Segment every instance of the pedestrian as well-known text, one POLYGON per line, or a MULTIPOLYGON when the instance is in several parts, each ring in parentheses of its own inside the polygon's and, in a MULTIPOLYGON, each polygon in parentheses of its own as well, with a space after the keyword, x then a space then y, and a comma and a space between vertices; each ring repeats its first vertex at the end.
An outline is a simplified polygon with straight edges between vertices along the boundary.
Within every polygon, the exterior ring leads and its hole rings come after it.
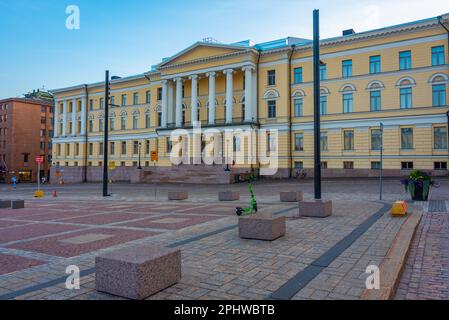
POLYGON ((13 189, 16 189, 17 185, 17 178, 14 176, 12 176, 11 181, 13 189))

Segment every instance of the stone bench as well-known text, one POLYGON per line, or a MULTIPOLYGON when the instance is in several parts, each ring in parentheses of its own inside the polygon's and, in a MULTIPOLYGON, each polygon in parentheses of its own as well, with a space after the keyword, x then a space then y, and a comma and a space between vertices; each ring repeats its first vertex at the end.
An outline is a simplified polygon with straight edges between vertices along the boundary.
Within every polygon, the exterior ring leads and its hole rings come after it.
POLYGON ((168 192, 168 200, 184 200, 188 199, 188 194, 187 192, 179 191, 172 191, 168 192))
POLYGON ((281 192, 280 195, 280 201, 283 202, 298 202, 303 200, 303 193, 300 191, 288 191, 286 192, 281 192))
POLYGON ((240 238, 261 240, 272 241, 277 239, 285 235, 286 229, 286 220, 285 216, 276 216, 276 217, 269 213, 258 213, 252 215, 244 216, 239 218, 239 234, 240 238))
POLYGON ((0 209, 6 208, 10 208, 11 206, 11 200, 0 200, 0 209))
POLYGON ((219 192, 218 199, 219 197, 219 201, 236 201, 240 199, 240 193, 238 192, 229 191, 225 191, 223 192, 219 192))
POLYGON ((14 209, 21 209, 25 208, 25 204, 24 200, 12 200, 11 203, 11 208, 14 209))
POLYGON ((332 215, 333 208, 332 207, 332 201, 313 200, 311 201, 303 201, 299 202, 299 216, 302 217, 312 217, 323 218, 328 217, 332 215))
POLYGON ((118 296, 138 300, 142 300, 150 296, 179 282, 181 278, 181 251, 178 249, 173 249, 162 247, 140 246, 135 247, 120 249, 96 257, 95 261, 96 275, 96 290, 118 296))

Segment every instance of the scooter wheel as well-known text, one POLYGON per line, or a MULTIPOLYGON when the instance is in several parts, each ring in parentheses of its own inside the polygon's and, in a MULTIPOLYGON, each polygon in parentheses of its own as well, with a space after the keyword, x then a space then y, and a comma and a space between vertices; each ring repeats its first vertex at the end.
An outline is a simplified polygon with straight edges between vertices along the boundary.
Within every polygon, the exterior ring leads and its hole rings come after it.
POLYGON ((239 207, 240 208, 236 208, 236 213, 239 217, 240 216, 243 214, 243 209, 239 207))

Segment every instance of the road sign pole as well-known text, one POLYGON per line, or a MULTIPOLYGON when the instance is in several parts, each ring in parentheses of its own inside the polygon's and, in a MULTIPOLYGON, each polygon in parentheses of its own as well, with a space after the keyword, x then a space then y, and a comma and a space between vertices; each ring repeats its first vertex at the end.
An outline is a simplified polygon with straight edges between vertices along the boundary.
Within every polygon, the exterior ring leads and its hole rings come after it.
POLYGON ((40 191, 40 162, 38 162, 38 172, 37 179, 38 181, 37 180, 38 186, 38 191, 40 191))

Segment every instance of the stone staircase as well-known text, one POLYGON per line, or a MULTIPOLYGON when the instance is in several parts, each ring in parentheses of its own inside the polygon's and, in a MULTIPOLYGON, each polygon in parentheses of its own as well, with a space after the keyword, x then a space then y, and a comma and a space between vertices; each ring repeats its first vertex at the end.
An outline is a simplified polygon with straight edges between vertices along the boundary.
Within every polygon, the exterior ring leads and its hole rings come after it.
POLYGON ((147 168, 143 170, 140 180, 141 183, 175 183, 198 184, 229 184, 233 182, 233 176, 232 172, 226 172, 225 170, 226 166, 216 165, 214 166, 204 165, 184 165, 168 167, 163 167, 147 168))

